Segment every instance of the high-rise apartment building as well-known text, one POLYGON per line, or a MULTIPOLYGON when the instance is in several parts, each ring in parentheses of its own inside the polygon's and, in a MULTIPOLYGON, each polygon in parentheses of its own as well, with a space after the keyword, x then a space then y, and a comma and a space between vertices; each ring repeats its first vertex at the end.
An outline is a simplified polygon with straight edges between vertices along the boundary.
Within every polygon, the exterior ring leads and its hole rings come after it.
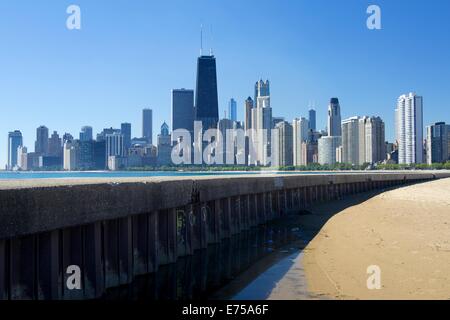
POLYGON ((318 141, 318 162, 322 165, 332 165, 336 164, 337 160, 337 150, 342 144, 342 140, 341 136, 322 136, 318 141))
POLYGON ((439 122, 434 124, 427 127, 427 163, 429 164, 446 162, 449 158, 449 138, 448 125, 445 124, 445 122, 439 122))
POLYGON ((396 131, 399 155, 399 164, 408 164, 423 163, 423 98, 414 93, 410 93, 399 96, 397 103, 397 107, 395 111, 396 117, 396 131))
POLYGON ((303 143, 308 140, 309 129, 310 125, 308 120, 303 117, 299 119, 294 119, 292 124, 293 130, 293 165, 297 166, 306 165, 305 161, 305 157, 303 157, 303 143))
POLYGON ((278 166, 293 166, 293 128, 291 124, 285 121, 277 123, 274 133, 276 135, 274 138, 274 144, 272 147, 272 153, 273 165, 278 166))
POLYGON ((360 145, 360 149, 364 147, 364 158, 360 158, 360 162, 373 164, 381 162, 385 160, 387 156, 386 153, 385 128, 385 125, 383 121, 380 117, 370 117, 366 118, 363 118, 360 123, 360 127, 363 123, 364 127, 359 129, 361 133, 364 129, 363 141, 364 139, 364 146, 360 145))
POLYGON ((106 154, 107 158, 111 156, 125 156, 124 139, 124 138, 123 134, 119 133, 113 133, 111 134, 107 134, 106 137, 106 154))
POLYGON ((448 160, 450 160, 450 125, 447 125, 448 139, 448 160))
POLYGON ((360 149, 359 144, 359 117, 355 116, 342 121, 342 163, 357 165, 360 163, 359 154, 360 149))
POLYGON ((18 130, 15 131, 11 132, 8 133, 8 154, 7 169, 10 170, 14 169, 14 167, 18 165, 18 148, 23 146, 23 140, 22 133, 18 130))
POLYGON ((19 146, 17 150, 17 167, 21 170, 25 171, 28 170, 27 159, 28 158, 27 153, 27 147, 21 146, 19 146))
POLYGON ((385 130, 384 123, 380 117, 363 117, 361 118, 356 116, 342 121, 342 162, 347 164, 360 165, 367 163, 374 164, 382 161, 386 159, 385 138, 385 130))
MULTIPOLYGON (((270 164, 271 149, 271 130, 273 126, 272 123, 272 109, 270 103, 270 96, 264 96, 258 97, 257 106, 252 109, 252 140, 253 146, 256 152, 256 159, 254 159, 257 164, 265 166, 270 164)), ((255 162, 251 161, 252 165, 255 162)))
POLYGON ((77 163, 78 147, 76 143, 70 142, 69 141, 64 144, 63 149, 63 169, 67 171, 73 171, 78 169, 77 163))

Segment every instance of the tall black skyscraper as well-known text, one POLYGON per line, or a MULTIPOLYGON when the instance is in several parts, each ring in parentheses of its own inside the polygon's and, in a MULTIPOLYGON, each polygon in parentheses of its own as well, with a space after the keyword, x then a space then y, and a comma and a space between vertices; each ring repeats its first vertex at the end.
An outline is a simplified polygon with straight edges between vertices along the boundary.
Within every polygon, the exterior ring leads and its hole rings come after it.
MULTIPOLYGON (((122 123, 121 126, 121 133, 123 134, 124 138, 124 145, 125 149, 127 149, 131 147, 131 124, 129 123, 122 123)), ((127 153, 127 150, 126 151, 127 153)))
POLYGON ((49 143, 48 145, 49 132, 48 128, 44 126, 40 126, 40 127, 36 129, 36 131, 35 152, 41 155, 47 155, 48 151, 48 149, 49 143))
POLYGON ((152 144, 152 138, 153 134, 152 127, 152 118, 153 118, 151 109, 144 109, 142 115, 142 136, 147 139, 148 143, 152 144))
POLYGON ((315 131, 316 131, 316 113, 315 109, 311 108, 309 111, 309 129, 315 131))
POLYGON ((202 56, 198 58, 197 73, 195 104, 195 121, 201 121, 203 126, 203 131, 212 128, 216 128, 219 119, 218 100, 216 65, 216 58, 212 55, 210 56, 202 56))

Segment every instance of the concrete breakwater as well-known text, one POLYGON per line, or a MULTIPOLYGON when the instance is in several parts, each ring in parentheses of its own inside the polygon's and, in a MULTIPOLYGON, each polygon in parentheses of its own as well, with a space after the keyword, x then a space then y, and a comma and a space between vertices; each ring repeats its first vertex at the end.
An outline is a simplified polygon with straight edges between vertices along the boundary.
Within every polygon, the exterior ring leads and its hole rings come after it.
POLYGON ((109 288, 131 283, 135 277, 157 271, 159 266, 176 262, 177 258, 193 254, 195 250, 207 248, 208 244, 216 243, 235 234, 284 215, 304 209, 315 203, 335 200, 352 194, 441 178, 450 176, 449 172, 402 172, 398 173, 344 173, 328 175, 261 175, 220 177, 146 178, 95 180, 55 180, 16 182, 10 181, 0 181, 0 299, 91 299, 99 297, 109 288), (80 276, 80 287, 75 286, 76 276, 80 276))

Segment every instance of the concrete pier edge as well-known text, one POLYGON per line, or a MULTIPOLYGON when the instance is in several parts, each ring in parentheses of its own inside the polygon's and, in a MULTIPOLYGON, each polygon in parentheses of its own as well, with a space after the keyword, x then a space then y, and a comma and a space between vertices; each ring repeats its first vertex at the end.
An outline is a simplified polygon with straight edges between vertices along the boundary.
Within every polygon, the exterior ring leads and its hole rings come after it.
POLYGON ((32 182, 9 186, 7 182, 0 182, 0 300, 31 299, 91 299, 100 297, 106 289, 130 283, 137 276, 155 272, 160 265, 174 263, 180 257, 193 254, 195 250, 202 249, 225 238, 293 212, 298 212, 315 203, 337 200, 357 193, 450 177, 450 172, 400 172, 366 173, 249 175, 153 179, 116 179, 109 181, 88 182, 78 181, 32 182), (66 283, 69 276, 67 268, 74 265, 79 266, 82 276, 82 290, 69 290, 66 283))

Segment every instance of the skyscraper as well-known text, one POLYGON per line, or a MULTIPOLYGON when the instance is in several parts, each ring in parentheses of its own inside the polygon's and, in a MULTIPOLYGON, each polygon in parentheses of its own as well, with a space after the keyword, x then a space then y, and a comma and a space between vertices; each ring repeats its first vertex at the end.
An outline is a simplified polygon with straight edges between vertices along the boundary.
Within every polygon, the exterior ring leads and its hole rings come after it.
POLYGON ((262 79, 258 81, 257 81, 255 85, 255 92, 254 99, 255 103, 257 102, 259 97, 271 96, 270 95, 270 85, 269 80, 266 80, 265 83, 262 79))
POLYGON ((333 165, 336 163, 336 159, 337 149, 341 146, 342 142, 341 136, 322 136, 318 141, 318 162, 322 165, 333 165))
MULTIPOLYGON (((360 159, 360 163, 362 162, 374 164, 385 160, 386 158, 385 128, 385 125, 383 121, 380 117, 370 117, 364 119, 364 152, 365 155, 364 159, 360 159)), ((360 133, 362 129, 361 127, 360 133)))
POLYGON ((293 120, 293 163, 296 166, 305 165, 302 160, 303 158, 302 156, 303 152, 302 147, 304 142, 308 141, 308 134, 309 122, 306 118, 302 118, 293 120))
POLYGON ((111 134, 106 134, 106 155, 107 157, 114 156, 123 156, 125 155, 124 142, 124 138, 123 134, 119 133, 113 133, 111 134))
MULTIPOLYGON (((79 140, 77 146, 78 144, 77 163, 77 167, 84 170, 89 170, 96 169, 94 158, 94 151, 95 143, 97 143, 93 140, 83 140, 85 141, 79 140)), ((104 168, 99 168, 102 169, 104 168)))
POLYGON ((448 160, 450 160, 450 125, 446 125, 448 134, 448 160))
POLYGON ((172 92, 172 129, 173 131, 181 129, 185 129, 191 133, 191 137, 193 137, 194 111, 194 91, 186 89, 173 89, 172 92))
POLYGON ((124 146, 125 150, 128 150, 131 146, 131 124, 129 123, 122 123, 121 126, 121 132, 124 137, 124 146))
POLYGON ((246 131, 252 128, 252 110, 254 107, 254 102, 251 97, 248 97, 245 102, 245 111, 244 128, 246 131))
POLYGON ((228 105, 228 118, 233 121, 237 121, 237 106, 236 101, 232 98, 231 98, 228 105))
POLYGON ((65 133, 63 136, 63 144, 65 144, 67 142, 72 142, 74 140, 73 136, 69 133, 65 133))
POLYGON ((58 157, 62 157, 62 140, 56 131, 54 131, 52 135, 49 139, 48 146, 48 154, 49 156, 58 157))
POLYGON ((212 128, 216 128, 219 119, 218 100, 217 78, 216 71, 216 60, 213 55, 207 56, 204 55, 198 58, 197 69, 196 91, 195 94, 195 115, 194 120, 202 122, 203 130, 206 130, 212 128))
MULTIPOLYGON (((254 148, 256 151, 256 159, 252 159, 260 165, 270 165, 271 148, 270 150, 271 139, 272 119, 272 109, 270 103, 270 96, 263 96, 258 98, 257 107, 252 109, 252 130, 253 128, 252 137, 252 141, 254 148)), ((254 163, 252 160, 251 162, 253 165, 254 163)))
POLYGON ((342 121, 342 162, 348 164, 357 165, 360 163, 359 156, 359 117, 356 116, 342 121))
POLYGON ((169 131, 169 126, 164 122, 161 127, 161 129, 160 133, 157 138, 157 161, 158 165, 162 166, 163 165, 168 165, 172 164, 171 157, 171 150, 172 152, 171 143, 171 137, 169 131))
POLYGON ((27 161, 28 156, 27 155, 27 148, 23 146, 19 146, 17 150, 17 165, 20 169, 25 171, 28 170, 27 161))
POLYGON ((78 146, 77 144, 70 141, 68 141, 64 143, 63 150, 63 169, 67 171, 73 171, 77 169, 78 169, 77 162, 78 146))
POLYGON ((447 161, 449 152, 448 147, 449 144, 448 139, 449 138, 448 127, 444 122, 439 122, 427 127, 427 163, 431 165, 431 164, 436 163, 441 163, 447 161))
POLYGON ((342 135, 341 128, 341 117, 340 106, 338 98, 331 98, 330 103, 328 109, 328 136, 340 136, 342 135))
POLYGON ((23 140, 22 133, 17 130, 13 132, 9 132, 8 137, 8 159, 7 168, 8 170, 12 170, 18 163, 18 148, 23 146, 23 140))
POLYGON ((84 126, 81 128, 80 137, 80 141, 89 141, 93 140, 93 128, 90 126, 84 126))
POLYGON ((309 129, 315 131, 316 131, 316 111, 314 109, 310 109, 309 112, 309 129))
POLYGON ((293 129, 292 125, 285 121, 282 121, 277 124, 275 128, 275 132, 274 143, 275 143, 272 147, 272 153, 273 165, 278 166, 293 166, 293 129))
POLYGON ((36 132, 35 153, 37 153, 41 155, 47 155, 48 151, 48 144, 49 132, 48 128, 44 126, 41 126, 36 129, 36 132))
POLYGON ((397 107, 395 111, 396 117, 396 132, 399 149, 399 164, 406 164, 423 163, 423 98, 413 93, 403 95, 398 98, 397 107))
POLYGON ((152 121, 153 119, 152 114, 152 110, 150 109, 143 109, 142 118, 142 137, 146 139, 150 145, 151 143, 152 145, 152 138, 153 132, 152 121))

